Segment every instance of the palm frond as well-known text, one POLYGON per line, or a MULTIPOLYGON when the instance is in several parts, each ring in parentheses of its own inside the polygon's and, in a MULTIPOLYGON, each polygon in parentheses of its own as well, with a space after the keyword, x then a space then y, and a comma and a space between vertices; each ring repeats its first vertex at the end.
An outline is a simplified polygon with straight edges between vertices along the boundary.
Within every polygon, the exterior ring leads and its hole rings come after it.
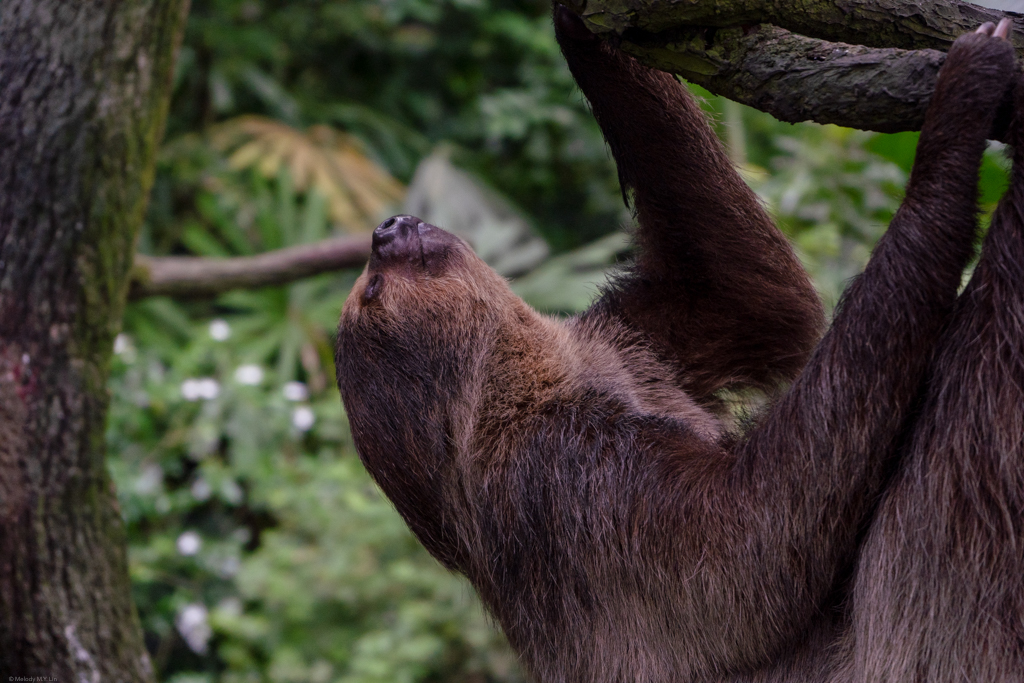
POLYGON ((399 205, 405 193, 405 187, 365 154, 356 138, 325 125, 316 125, 301 131, 279 121, 259 116, 247 115, 219 124, 209 133, 212 145, 224 152, 229 152, 228 163, 234 169, 252 168, 265 177, 275 178, 284 169, 289 173, 296 190, 303 192, 316 188, 326 200, 331 219, 348 232, 369 231, 394 207, 399 205))

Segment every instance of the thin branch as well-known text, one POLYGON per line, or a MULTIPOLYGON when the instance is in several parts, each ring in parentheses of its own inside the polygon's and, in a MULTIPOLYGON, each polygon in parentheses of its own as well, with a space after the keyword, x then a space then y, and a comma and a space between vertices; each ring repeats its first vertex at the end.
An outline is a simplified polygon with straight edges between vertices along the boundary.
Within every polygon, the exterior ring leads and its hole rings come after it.
POLYGON ((335 238, 308 245, 297 246, 273 251, 250 257, 216 258, 186 257, 154 257, 136 254, 129 296, 133 300, 159 295, 189 298, 210 296, 234 289, 246 289, 285 284, 322 273, 363 266, 370 254, 370 235, 360 235, 335 238))
POLYGON ((663 3, 652 0, 565 0, 598 33, 612 33, 619 46, 648 65, 677 74, 718 94, 767 112, 782 120, 792 122, 809 120, 883 132, 919 130, 945 54, 929 48, 945 49, 959 36, 985 22, 1009 16, 1015 20, 1013 41, 1024 47, 1024 17, 951 0, 677 0, 663 3))

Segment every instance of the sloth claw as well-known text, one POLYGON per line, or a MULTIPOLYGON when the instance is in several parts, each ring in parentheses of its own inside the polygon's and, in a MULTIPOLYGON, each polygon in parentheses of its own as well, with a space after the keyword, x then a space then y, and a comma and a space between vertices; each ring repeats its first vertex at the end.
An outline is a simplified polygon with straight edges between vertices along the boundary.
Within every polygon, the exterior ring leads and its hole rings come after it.
POLYGON ((1000 21, 993 34, 995 38, 1008 39, 1009 34, 1012 27, 1012 22, 1010 18, 1004 16, 1000 21))
POLYGON ((998 39, 1008 39, 1009 34, 1012 27, 1012 21, 1008 17, 1004 17, 999 21, 998 26, 992 22, 986 22, 977 28, 975 33, 994 37, 998 39))

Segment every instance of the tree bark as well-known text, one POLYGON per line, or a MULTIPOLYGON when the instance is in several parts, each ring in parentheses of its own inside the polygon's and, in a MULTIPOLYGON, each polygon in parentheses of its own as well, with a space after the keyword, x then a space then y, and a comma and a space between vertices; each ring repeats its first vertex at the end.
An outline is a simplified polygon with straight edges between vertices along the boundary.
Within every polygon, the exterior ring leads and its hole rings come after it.
POLYGON ((1011 38, 1024 55, 1024 17, 953 0, 716 0, 564 0, 597 33, 611 34, 623 49, 650 66, 675 73, 720 95, 770 113, 781 120, 793 122, 809 120, 883 132, 920 129, 946 48, 961 34, 1007 15, 1015 20, 1011 38))
POLYGON ((104 431, 108 402, 106 383, 113 339, 120 323, 137 229, 142 218, 166 114, 175 54, 187 12, 187 0, 4 0, 0 5, 0 678, 42 676, 64 683, 153 680, 131 598, 124 532, 104 460, 104 431))
POLYGON ((958 0, 587 0, 566 0, 565 4, 581 15, 594 32, 613 31, 620 34, 630 27, 654 34, 683 25, 721 28, 765 23, 812 38, 877 47, 912 49, 930 48, 946 50, 958 36, 988 21, 995 22, 1005 16, 1015 19, 1012 40, 1016 46, 1024 45, 1024 16, 982 7, 958 0))
POLYGON ((763 25, 750 29, 738 28, 718 29, 709 41, 706 29, 675 29, 655 37, 640 33, 627 34, 631 40, 622 40, 621 48, 652 67, 674 73, 714 93, 772 114, 777 119, 793 123, 807 120, 887 133, 920 129, 946 53, 935 50, 879 49, 807 38, 773 26, 763 25))

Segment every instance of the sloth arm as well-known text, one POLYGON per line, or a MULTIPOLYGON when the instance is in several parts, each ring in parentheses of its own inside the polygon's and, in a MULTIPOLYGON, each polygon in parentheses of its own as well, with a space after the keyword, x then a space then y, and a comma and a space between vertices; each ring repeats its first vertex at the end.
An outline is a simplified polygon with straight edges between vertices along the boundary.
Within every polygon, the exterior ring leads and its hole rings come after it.
POLYGON ((628 327, 644 332, 658 353, 678 370, 677 381, 697 400, 706 400, 721 387, 746 384, 768 388, 793 378, 802 368, 821 333, 824 321, 818 296, 787 241, 768 216, 754 192, 740 178, 696 102, 674 76, 646 67, 592 35, 571 11, 557 5, 555 12, 556 33, 573 76, 589 103, 616 160, 624 196, 631 196, 639 227, 636 238, 639 254, 631 270, 611 285, 590 313, 620 317, 628 327))
POLYGON ((893 446, 923 378, 930 353, 951 310, 963 270, 971 254, 976 225, 977 175, 997 106, 1013 78, 1014 54, 1007 41, 972 33, 959 39, 946 60, 923 128, 906 197, 866 269, 843 296, 832 324, 799 377, 743 442, 717 455, 684 436, 673 449, 668 443, 652 452, 657 475, 640 495, 656 503, 651 514, 676 520, 646 525, 656 546, 674 548, 669 564, 695 568, 703 577, 687 593, 692 610, 717 617, 698 621, 701 629, 691 635, 702 640, 712 663, 749 663, 799 636, 853 558, 858 537, 874 506, 892 463, 893 446), (656 537, 670 532, 676 540, 656 537))
POLYGON ((900 472, 886 491, 860 553, 854 591, 854 619, 856 680, 928 681, 1020 681, 1024 658, 1020 606, 1024 597, 1022 574, 1022 493, 1024 489, 1024 249, 1024 83, 1017 81, 1016 118, 1008 136, 1013 148, 1013 168, 1007 190, 993 216, 977 267, 960 297, 936 351, 920 411, 916 413, 900 472))

